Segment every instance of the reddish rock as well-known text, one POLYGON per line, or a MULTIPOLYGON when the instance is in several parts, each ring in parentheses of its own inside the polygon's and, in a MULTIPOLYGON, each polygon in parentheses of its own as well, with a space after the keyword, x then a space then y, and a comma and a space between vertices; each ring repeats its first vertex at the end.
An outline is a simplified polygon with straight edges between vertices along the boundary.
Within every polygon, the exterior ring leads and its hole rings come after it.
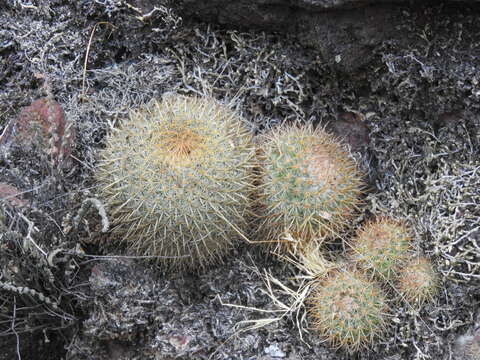
POLYGON ((185 350, 191 339, 190 337, 186 336, 178 335, 174 335, 176 336, 171 336, 169 339, 169 343, 173 346, 174 346, 177 351, 181 351, 185 350))
POLYGON ((50 157, 54 165, 63 165, 68 164, 74 142, 74 129, 66 121, 62 107, 55 100, 45 97, 35 101, 30 105, 22 109, 20 114, 15 123, 15 142, 18 144, 38 146, 40 150, 50 155, 50 157))
POLYGON ((0 202, 4 202, 3 201, 7 202, 11 205, 17 207, 21 207, 26 205, 26 201, 21 197, 21 193, 18 189, 13 186, 4 183, 0 183, 0 202))

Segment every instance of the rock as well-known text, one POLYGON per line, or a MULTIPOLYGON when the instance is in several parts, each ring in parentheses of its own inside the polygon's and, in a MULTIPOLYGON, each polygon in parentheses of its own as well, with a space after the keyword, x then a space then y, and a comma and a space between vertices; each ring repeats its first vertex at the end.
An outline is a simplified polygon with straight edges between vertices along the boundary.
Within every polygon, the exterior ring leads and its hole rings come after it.
MULTIPOLYGON (((220 24, 229 28, 254 29, 269 31, 277 31, 296 36, 302 45, 311 47, 318 52, 323 61, 341 72, 352 73, 370 63, 373 57, 374 49, 387 40, 405 41, 410 33, 398 30, 404 18, 401 7, 409 2, 405 0, 246 0, 239 1, 221 0, 204 1, 198 0, 183 0, 173 4, 177 12, 185 19, 193 19, 220 24)), ((160 1, 136 0, 138 7, 147 11, 160 1)), ((465 1, 473 4, 479 0, 465 1)), ((416 7, 421 7, 424 2, 420 2, 416 7)))
POLYGON ((4 201, 15 207, 22 207, 26 205, 27 203, 22 197, 22 192, 15 187, 5 183, 0 183, 0 202, 4 201))
POLYGON ((281 350, 277 344, 270 344, 264 351, 265 353, 273 358, 283 358, 286 356, 285 352, 281 350))
POLYGON ((360 113, 348 112, 342 112, 338 114, 336 121, 332 122, 331 126, 333 133, 349 145, 352 152, 363 151, 368 146, 369 140, 368 128, 364 120, 364 116, 360 113))
POLYGON ((257 0, 229 2, 220 0, 207 2, 192 0, 185 0, 181 5, 177 5, 177 10, 182 17, 218 23, 230 27, 248 29, 259 29, 269 31, 279 31, 296 36, 301 44, 318 51, 323 61, 342 71, 351 72, 367 64, 372 58, 374 48, 386 40, 397 34, 396 27, 401 21, 400 9, 392 4, 381 4, 385 1, 376 1, 377 5, 373 7, 359 7, 372 1, 342 0, 326 0, 318 1, 299 0, 292 2, 278 0, 265 1, 257 0), (336 9, 325 13, 326 9, 336 9))
POLYGON ((71 161, 70 157, 74 143, 75 134, 72 124, 66 121, 64 113, 60 104, 54 100, 48 97, 44 97, 37 100, 28 106, 23 108, 17 118, 8 124, 0 137, 0 146, 7 148, 12 144, 26 148, 31 148, 38 152, 48 155, 54 166, 61 166, 66 168, 71 165, 71 161))

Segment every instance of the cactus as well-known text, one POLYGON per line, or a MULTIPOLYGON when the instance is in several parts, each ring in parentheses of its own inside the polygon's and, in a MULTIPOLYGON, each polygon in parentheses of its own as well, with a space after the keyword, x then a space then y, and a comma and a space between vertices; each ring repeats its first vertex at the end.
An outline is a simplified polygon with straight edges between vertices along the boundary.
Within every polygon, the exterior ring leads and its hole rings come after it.
POLYGON ((339 231, 348 223, 359 203, 359 196, 362 190, 361 177, 347 151, 333 136, 320 129, 315 130, 311 126, 287 127, 273 132, 265 137, 260 152, 261 168, 260 210, 262 214, 259 229, 261 241, 285 243, 302 246, 314 239, 320 244, 326 237, 338 235, 339 231), (285 240, 285 233, 290 239, 285 240))
POLYGON ((108 138, 106 147, 101 154, 101 160, 96 176, 113 221, 113 238, 122 240, 127 244, 128 252, 138 255, 158 257, 158 261, 166 269, 182 269, 202 267, 221 258, 232 246, 235 240, 245 236, 252 192, 252 169, 255 152, 249 131, 243 126, 241 118, 228 108, 209 98, 192 98, 180 96, 170 96, 160 102, 156 101, 142 110, 131 113, 128 120, 108 138))
POLYGON ((428 258, 421 256, 409 260, 400 271, 398 275, 398 283, 396 287, 397 290, 405 301, 414 306, 422 305, 424 302, 432 299, 438 289, 438 279, 432 264, 428 258))
POLYGON ((318 282, 307 302, 310 304, 310 314, 313 319, 312 328, 335 347, 341 348, 351 353, 370 345, 385 332, 387 325, 388 306, 386 297, 379 286, 360 272, 349 270, 334 270, 324 279, 318 282))
POLYGON ((362 228, 358 231, 356 237, 352 240, 350 254, 350 258, 362 268, 369 271, 378 276, 383 280, 388 281, 392 280, 403 264, 407 261, 410 256, 411 242, 412 239, 410 231, 404 223, 387 217, 381 217, 369 222, 362 228))

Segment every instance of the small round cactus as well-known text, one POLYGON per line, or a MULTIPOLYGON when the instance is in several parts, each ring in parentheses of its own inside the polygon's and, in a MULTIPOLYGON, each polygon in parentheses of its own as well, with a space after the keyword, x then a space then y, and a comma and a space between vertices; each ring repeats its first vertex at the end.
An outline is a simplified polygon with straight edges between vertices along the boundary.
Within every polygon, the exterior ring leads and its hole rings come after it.
POLYGON ((396 289, 405 301, 414 306, 423 304, 424 302, 432 299, 438 289, 438 282, 437 275, 430 260, 426 257, 420 256, 412 259, 405 264, 398 274, 398 282, 396 289))
POLYGON ((350 252, 350 258, 359 265, 362 269, 370 271, 375 275, 379 276, 383 280, 388 281, 392 280, 404 263, 409 259, 411 246, 412 237, 410 231, 407 226, 403 223, 387 217, 381 217, 367 223, 357 232, 356 237, 352 240, 350 252))
POLYGON ((335 236, 348 223, 359 203, 359 196, 362 190, 362 179, 346 148, 331 135, 320 129, 315 130, 310 126, 298 127, 292 126, 277 130, 265 136, 261 149, 261 168, 260 211, 262 211, 259 237, 261 241, 295 243, 305 244, 314 239, 320 244, 326 237, 335 236), (289 234, 291 241, 285 240, 285 234, 289 234))
POLYGON ((212 99, 177 96, 170 96, 159 102, 154 102, 142 110, 131 113, 129 118, 119 129, 115 129, 107 141, 106 147, 101 153, 101 160, 96 174, 102 196, 106 201, 114 225, 112 237, 126 243, 130 253, 147 256, 157 256, 159 262, 167 268, 198 268, 221 258, 232 247, 234 240, 244 236, 250 211, 253 176, 252 170, 255 153, 251 135, 238 116, 226 106, 221 105, 212 99))
POLYGON ((313 319, 312 328, 316 331, 335 347, 342 348, 348 352, 355 352, 371 344, 385 333, 389 308, 386 297, 379 286, 360 272, 348 270, 334 270, 325 279, 319 282, 308 301, 310 305, 310 314, 313 319))

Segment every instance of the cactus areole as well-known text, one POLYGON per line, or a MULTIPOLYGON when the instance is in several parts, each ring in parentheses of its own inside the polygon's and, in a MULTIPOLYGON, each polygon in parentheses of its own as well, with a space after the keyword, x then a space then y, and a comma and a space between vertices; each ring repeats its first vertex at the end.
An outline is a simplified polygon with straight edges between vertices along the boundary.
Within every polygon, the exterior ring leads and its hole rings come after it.
POLYGON ((194 98, 179 96, 170 96, 160 102, 156 101, 141 110, 131 113, 129 119, 111 134, 103 151, 96 177, 100 184, 101 194, 106 201, 114 224, 112 238, 126 243, 131 254, 155 257, 165 268, 197 268, 220 259, 226 254, 236 240, 243 236, 247 223, 246 218, 250 211, 249 201, 252 190, 252 163, 255 152, 249 131, 244 127, 241 118, 228 108, 209 98, 194 98))

